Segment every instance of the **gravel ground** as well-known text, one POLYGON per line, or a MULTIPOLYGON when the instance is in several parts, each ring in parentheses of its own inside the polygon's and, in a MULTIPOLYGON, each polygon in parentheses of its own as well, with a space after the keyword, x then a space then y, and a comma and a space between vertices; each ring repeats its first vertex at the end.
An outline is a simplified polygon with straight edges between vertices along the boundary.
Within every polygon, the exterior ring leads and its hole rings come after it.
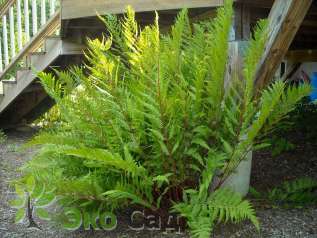
MULTIPOLYGON (((68 237, 73 238, 100 237, 149 237, 153 238, 164 237, 189 237, 185 232, 168 232, 160 230, 150 231, 148 227, 141 231, 133 231, 128 227, 129 215, 129 211, 124 212, 118 216, 118 225, 116 229, 110 232, 98 231, 85 231, 67 232, 57 228, 51 224, 40 222, 42 230, 38 230, 33 228, 27 228, 28 223, 14 224, 14 218, 15 210, 10 208, 8 202, 13 196, 8 183, 19 176, 18 168, 35 153, 31 150, 21 151, 21 146, 27 139, 31 137, 32 132, 10 132, 7 141, 4 145, 0 145, 0 238, 20 238, 24 237, 41 238, 64 238, 68 237)), ((247 222, 239 225, 222 225, 217 227, 214 236, 218 238, 233 238, 237 237, 248 238, 268 237, 277 238, 317 238, 317 207, 310 207, 312 208, 287 210, 285 209, 271 209, 257 208, 257 214, 261 223, 261 229, 258 233, 251 224, 247 222)), ((268 164, 262 164, 256 161, 268 155, 264 153, 255 154, 255 171, 259 170, 261 173, 257 174, 252 181, 253 184, 256 188, 267 187, 272 184, 272 180, 274 181, 286 176, 270 176, 270 174, 280 174, 279 170, 273 173, 268 164), (263 177, 264 184, 260 185, 263 177)), ((316 169, 316 160, 313 160, 309 166, 309 173, 316 175, 316 170, 312 171, 312 167, 316 169)), ((312 157, 316 156, 316 153, 311 154, 312 157)), ((288 166, 294 162, 288 163, 287 161, 288 166)))

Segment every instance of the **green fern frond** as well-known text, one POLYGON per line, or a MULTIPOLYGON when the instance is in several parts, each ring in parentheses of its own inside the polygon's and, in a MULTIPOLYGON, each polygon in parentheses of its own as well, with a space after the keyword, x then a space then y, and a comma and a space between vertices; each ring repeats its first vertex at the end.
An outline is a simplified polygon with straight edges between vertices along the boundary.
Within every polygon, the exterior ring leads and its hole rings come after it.
MULTIPOLYGON (((244 58, 244 64, 243 73, 245 81, 244 99, 245 103, 249 104, 252 100, 254 88, 254 82, 256 70, 264 50, 265 45, 267 40, 268 20, 262 20, 257 23, 257 25, 254 31, 253 38, 249 41, 244 58)), ((247 107, 247 105, 244 106, 247 107)))
POLYGON ((276 81, 273 85, 269 87, 265 90, 262 93, 260 100, 259 112, 258 112, 256 120, 253 123, 249 131, 247 136, 249 142, 254 140, 259 133, 260 129, 261 130, 276 107, 280 102, 282 96, 284 92, 285 87, 285 83, 281 81, 276 81))
MULTIPOLYGON (((230 0, 224 3, 225 6, 217 10, 217 17, 214 19, 212 27, 209 29, 211 37, 210 42, 210 57, 208 60, 211 67, 210 76, 208 82, 207 91, 211 101, 211 107, 213 107, 215 112, 221 108, 221 104, 224 94, 224 82, 227 62, 228 50, 228 41, 232 23, 233 14, 232 1, 230 0)), ((214 115, 210 115, 210 117, 214 118, 214 115)), ((219 117, 216 112, 216 117, 219 117)))
POLYGON ((247 219, 253 223, 258 230, 259 228, 259 223, 256 217, 255 212, 251 204, 247 201, 242 199, 240 195, 231 191, 227 189, 219 189, 211 195, 208 201, 208 207, 209 211, 214 218, 218 220, 218 222, 226 222, 230 221, 234 223, 237 223, 247 219))
POLYGON ((53 75, 49 73, 42 72, 38 74, 38 77, 41 78, 41 83, 45 90, 49 95, 51 97, 57 102, 61 100, 62 99, 63 89, 62 91, 62 86, 59 80, 56 79, 53 75))
POLYGON ((264 130, 264 134, 267 134, 270 129, 279 122, 286 117, 286 115, 292 111, 296 108, 296 106, 301 99, 309 94, 312 90, 311 85, 305 83, 298 86, 288 86, 283 94, 279 103, 274 109, 270 116, 266 125, 265 126, 264 130))
POLYGON ((97 148, 79 148, 81 149, 76 149, 63 151, 64 154, 77 157, 84 159, 97 161, 101 162, 104 166, 111 166, 116 169, 126 171, 124 172, 130 173, 134 175, 144 175, 145 171, 143 167, 139 165, 132 159, 131 155, 126 154, 126 159, 122 159, 118 154, 114 154, 106 150, 104 150, 97 148))

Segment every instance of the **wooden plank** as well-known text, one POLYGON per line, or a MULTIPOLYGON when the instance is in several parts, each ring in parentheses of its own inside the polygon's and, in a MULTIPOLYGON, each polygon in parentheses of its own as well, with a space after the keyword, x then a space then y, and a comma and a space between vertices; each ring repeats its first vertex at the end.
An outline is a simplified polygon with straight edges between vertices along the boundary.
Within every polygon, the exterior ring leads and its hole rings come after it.
POLYGON ((62 19, 70 19, 83 17, 96 16, 97 11, 100 15, 111 13, 116 14, 123 13, 128 5, 132 6, 136 12, 140 12, 158 10, 164 10, 184 8, 216 7, 222 6, 225 0, 114 0, 110 1, 100 0, 89 1, 89 4, 87 4, 87 0, 61 0, 62 19))
POLYGON ((307 13, 312 2, 312 0, 276 0, 271 10, 269 17, 268 40, 265 49, 264 53, 259 63, 256 76, 255 85, 256 89, 262 88, 271 81, 277 69, 282 61, 302 22, 307 13))

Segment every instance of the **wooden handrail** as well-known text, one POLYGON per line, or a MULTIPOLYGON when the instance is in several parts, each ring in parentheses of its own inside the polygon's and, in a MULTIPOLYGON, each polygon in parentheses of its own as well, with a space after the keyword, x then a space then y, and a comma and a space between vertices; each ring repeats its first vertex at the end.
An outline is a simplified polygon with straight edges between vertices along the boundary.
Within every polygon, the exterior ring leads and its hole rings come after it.
POLYGON ((0 6, 0 16, 1 18, 8 12, 10 7, 14 4, 16 0, 8 0, 0 6))

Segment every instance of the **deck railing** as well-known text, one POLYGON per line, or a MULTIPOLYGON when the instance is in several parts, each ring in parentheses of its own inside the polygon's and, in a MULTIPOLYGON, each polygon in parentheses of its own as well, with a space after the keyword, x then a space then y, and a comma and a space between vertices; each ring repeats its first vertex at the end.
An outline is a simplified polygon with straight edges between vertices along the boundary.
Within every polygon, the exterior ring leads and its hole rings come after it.
POLYGON ((56 31, 60 24, 59 1, 53 0, 8 0, 3 3, 0 9, 0 24, 2 32, 0 28, 0 80, 4 78, 5 74, 13 68, 19 60, 20 61, 27 54, 40 48, 43 41, 44 37, 54 33, 56 31))

